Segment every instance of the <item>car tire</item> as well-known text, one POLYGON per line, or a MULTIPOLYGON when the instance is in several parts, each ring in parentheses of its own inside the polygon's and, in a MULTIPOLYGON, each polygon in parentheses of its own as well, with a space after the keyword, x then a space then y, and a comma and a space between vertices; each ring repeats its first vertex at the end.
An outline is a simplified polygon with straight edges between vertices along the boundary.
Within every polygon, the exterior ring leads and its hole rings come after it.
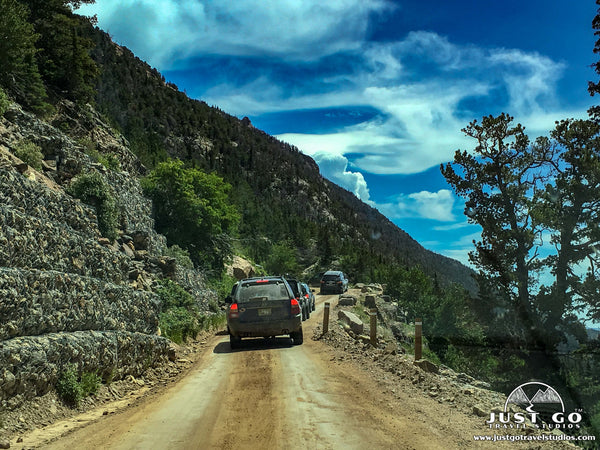
POLYGON ((230 333, 230 345, 231 349, 234 349, 239 348, 239 347, 241 343, 241 337, 232 335, 230 333))
POLYGON ((299 330, 300 331, 290 333, 290 337, 293 341, 293 345, 299 345, 303 344, 303 332, 301 327, 299 330))

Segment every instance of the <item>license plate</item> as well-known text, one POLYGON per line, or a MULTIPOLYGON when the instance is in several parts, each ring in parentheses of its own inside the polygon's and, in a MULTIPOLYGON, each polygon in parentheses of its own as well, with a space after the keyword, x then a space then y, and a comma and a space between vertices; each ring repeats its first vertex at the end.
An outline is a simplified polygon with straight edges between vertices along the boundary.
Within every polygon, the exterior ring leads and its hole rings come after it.
POLYGON ((266 316, 271 315, 271 309, 269 308, 260 308, 262 309, 258 309, 258 315, 261 316, 266 316))

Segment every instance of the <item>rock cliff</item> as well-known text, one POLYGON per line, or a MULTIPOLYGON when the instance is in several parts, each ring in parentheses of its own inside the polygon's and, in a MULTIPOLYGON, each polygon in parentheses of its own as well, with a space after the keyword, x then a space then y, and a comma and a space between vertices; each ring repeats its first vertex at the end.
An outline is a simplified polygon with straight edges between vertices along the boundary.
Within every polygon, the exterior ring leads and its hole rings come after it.
POLYGON ((194 294, 201 309, 205 309, 209 297, 200 274, 177 266, 174 259, 163 256, 167 240, 153 230, 152 203, 143 196, 138 179, 145 169, 128 149, 127 141, 111 130, 89 106, 84 108, 65 102, 59 105, 57 114, 50 121, 44 121, 14 105, 0 119, 0 401, 2 407, 15 407, 27 399, 44 394, 54 387, 59 376, 70 365, 75 364, 80 372, 96 372, 104 378, 117 379, 131 374, 137 376, 149 367, 166 361, 170 342, 158 334, 159 299, 153 290, 156 280, 166 277, 174 279, 194 294), (101 237, 95 209, 70 196, 65 190, 71 179, 82 173, 99 173, 113 191, 120 209, 119 238, 114 241, 101 237), (25 140, 40 147, 43 158, 41 171, 34 169, 15 156, 15 148, 25 140), (118 160, 119 170, 107 169, 88 154, 91 146, 95 155, 109 154, 118 160))

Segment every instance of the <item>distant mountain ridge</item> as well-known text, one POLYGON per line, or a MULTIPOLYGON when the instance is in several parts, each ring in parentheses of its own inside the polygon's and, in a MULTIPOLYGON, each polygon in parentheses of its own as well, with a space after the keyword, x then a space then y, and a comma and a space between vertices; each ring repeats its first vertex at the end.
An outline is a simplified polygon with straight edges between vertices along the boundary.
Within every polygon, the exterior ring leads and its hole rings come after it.
POLYGON ((322 177, 314 160, 293 147, 255 128, 246 117, 241 120, 203 102, 191 99, 128 49, 113 43, 108 34, 90 26, 89 37, 96 43, 91 55, 100 68, 97 97, 98 107, 129 140, 132 149, 146 165, 151 165, 169 156, 191 161, 199 168, 216 172, 233 186, 233 198, 243 214, 242 237, 249 239, 254 236, 276 242, 290 239, 299 249, 307 263, 331 251, 334 262, 339 255, 353 255, 345 260, 349 274, 368 278, 369 264, 420 265, 424 271, 444 285, 453 282, 461 284, 474 293, 476 289, 471 270, 457 261, 427 250, 375 209, 361 201, 353 194, 322 177))

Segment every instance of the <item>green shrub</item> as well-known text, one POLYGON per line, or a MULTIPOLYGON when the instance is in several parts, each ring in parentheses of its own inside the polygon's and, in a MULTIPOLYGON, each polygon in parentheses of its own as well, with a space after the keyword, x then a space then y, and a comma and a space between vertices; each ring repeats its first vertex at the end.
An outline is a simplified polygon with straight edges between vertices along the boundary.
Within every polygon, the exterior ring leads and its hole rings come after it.
POLYGON ((71 406, 78 407, 82 399, 97 393, 102 383, 101 377, 97 373, 83 372, 80 378, 75 365, 71 365, 61 374, 57 382, 56 387, 57 393, 61 399, 71 406))
POLYGON ((121 166, 120 161, 115 153, 110 153, 104 154, 98 151, 94 142, 88 138, 83 138, 78 140, 79 145, 83 147, 84 152, 89 156, 96 162, 100 163, 105 167, 110 170, 117 171, 121 170, 121 166))
POLYGON ((161 302, 161 309, 163 312, 172 307, 182 307, 187 309, 191 309, 195 308, 195 304, 194 297, 177 283, 169 279, 160 280, 160 287, 155 290, 161 302))
POLYGON ((160 286, 156 291, 161 303, 161 312, 159 316, 159 326, 164 336, 179 344, 184 342, 190 337, 195 337, 200 330, 200 316, 197 310, 194 297, 177 283, 168 279, 160 280, 160 286))
POLYGON ((78 379, 78 375, 75 366, 69 366, 60 376, 56 385, 56 390, 60 398, 68 404, 77 407, 84 397, 83 389, 78 379))
POLYGON ((188 251, 183 249, 177 245, 172 245, 174 246, 169 247, 165 250, 164 255, 175 258, 176 261, 179 266, 190 269, 193 269, 193 263, 191 259, 188 251))
POLYGON ((95 395, 98 391, 102 383, 102 378, 96 373, 84 372, 81 376, 80 384, 83 392, 83 398, 91 395, 95 395))
POLYGON ((23 140, 18 143, 14 148, 14 154, 20 159, 36 170, 40 171, 42 168, 42 161, 44 156, 41 151, 41 147, 36 144, 32 142, 27 140, 23 140))
POLYGON ((212 290, 216 292, 218 299, 223 300, 230 294, 232 287, 238 280, 234 277, 229 275, 224 271, 220 278, 214 278, 208 280, 208 287, 212 290))
POLYGON ((67 191, 71 195, 82 200, 86 204, 95 207, 98 220, 99 230, 103 236, 112 240, 116 239, 118 235, 117 233, 119 214, 119 210, 115 199, 109 186, 99 173, 94 172, 78 176, 72 182, 67 191))
POLYGON ((4 115, 4 114, 8 109, 11 103, 10 100, 4 91, 0 88, 0 117, 4 115))
POLYGON ((159 315, 159 326, 164 336, 165 336, 175 343, 180 344, 184 342, 191 337, 195 338, 200 330, 198 318, 198 315, 191 311, 183 307, 171 307, 159 315))
POLYGON ((227 321, 225 312, 220 311, 220 312, 212 314, 205 315, 201 317, 201 328, 208 331, 215 330, 223 329, 226 325, 226 321, 227 321))
POLYGON ((171 160, 159 164, 141 183, 146 195, 152 199, 155 211, 156 229, 167 237, 168 244, 176 244, 190 251, 190 255, 195 264, 210 270, 221 271, 225 260, 233 254, 232 237, 236 232, 240 215, 228 196, 232 187, 216 174, 209 174, 195 168, 186 168, 183 162, 178 160, 171 160))

